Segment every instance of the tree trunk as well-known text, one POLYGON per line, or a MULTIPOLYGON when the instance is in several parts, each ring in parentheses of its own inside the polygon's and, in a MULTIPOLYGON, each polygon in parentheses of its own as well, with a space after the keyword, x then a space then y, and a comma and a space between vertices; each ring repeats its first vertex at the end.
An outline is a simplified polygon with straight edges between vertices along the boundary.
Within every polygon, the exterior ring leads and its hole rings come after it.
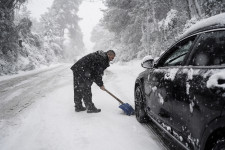
POLYGON ((202 14, 201 7, 200 8, 201 4, 198 0, 194 0, 195 4, 195 7, 197 11, 199 17, 201 18, 202 14))
POLYGON ((192 17, 190 18, 197 17, 197 18, 200 17, 197 11, 195 3, 193 0, 186 0, 188 1, 189 15, 192 17))
POLYGON ((10 9, 13 7, 13 4, 15 0, 7 0, 4 4, 4 6, 10 9))

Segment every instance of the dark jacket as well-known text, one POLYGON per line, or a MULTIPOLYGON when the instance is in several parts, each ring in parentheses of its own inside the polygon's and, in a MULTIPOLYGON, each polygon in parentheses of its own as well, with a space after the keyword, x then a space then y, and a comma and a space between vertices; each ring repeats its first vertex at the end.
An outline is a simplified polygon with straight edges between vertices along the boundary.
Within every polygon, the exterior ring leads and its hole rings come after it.
POLYGON ((102 76, 103 76, 104 71, 108 66, 109 68, 109 60, 106 52, 100 51, 96 51, 98 52, 91 53, 83 57, 74 64, 71 68, 76 76, 79 76, 84 82, 88 80, 92 82, 95 82, 99 87, 103 86, 102 76))

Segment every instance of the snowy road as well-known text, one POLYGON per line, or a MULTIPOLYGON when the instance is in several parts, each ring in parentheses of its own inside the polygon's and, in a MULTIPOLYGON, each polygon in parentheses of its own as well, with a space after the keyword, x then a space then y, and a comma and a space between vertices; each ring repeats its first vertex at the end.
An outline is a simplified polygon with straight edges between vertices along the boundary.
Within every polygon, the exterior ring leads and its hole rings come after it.
MULTIPOLYGON (((165 149, 160 142, 157 136, 148 131, 145 126, 139 124, 134 116, 127 116, 118 108, 119 104, 110 96, 101 90, 94 84, 92 87, 93 101, 97 107, 102 109, 102 113, 92 114, 88 114, 85 112, 74 113, 73 100, 73 88, 72 73, 69 68, 71 66, 63 64, 53 68, 5 80, 0 81, 0 150, 77 150, 122 150, 126 149, 133 150, 158 150, 165 149)), ((134 107, 133 96, 133 89, 135 78, 142 69, 139 62, 133 62, 128 64, 115 64, 106 71, 103 79, 106 88, 124 101, 129 103, 134 107)))

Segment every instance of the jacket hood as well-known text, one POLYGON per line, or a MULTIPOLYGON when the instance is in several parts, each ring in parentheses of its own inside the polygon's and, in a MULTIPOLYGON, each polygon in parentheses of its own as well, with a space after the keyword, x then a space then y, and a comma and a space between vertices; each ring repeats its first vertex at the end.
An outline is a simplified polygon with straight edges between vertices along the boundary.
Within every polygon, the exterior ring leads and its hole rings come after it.
POLYGON ((105 58, 105 61, 106 59, 109 63, 109 60, 106 52, 105 52, 101 50, 97 51, 96 53, 105 58))

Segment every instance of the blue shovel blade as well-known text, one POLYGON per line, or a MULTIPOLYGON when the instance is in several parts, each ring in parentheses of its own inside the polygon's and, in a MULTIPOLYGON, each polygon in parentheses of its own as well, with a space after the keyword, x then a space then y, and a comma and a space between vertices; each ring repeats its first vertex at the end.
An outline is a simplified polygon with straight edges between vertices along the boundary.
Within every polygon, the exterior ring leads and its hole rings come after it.
POLYGON ((120 105, 119 108, 120 108, 124 111, 126 115, 130 115, 129 116, 134 114, 134 110, 131 105, 128 104, 128 103, 124 103, 120 105))

